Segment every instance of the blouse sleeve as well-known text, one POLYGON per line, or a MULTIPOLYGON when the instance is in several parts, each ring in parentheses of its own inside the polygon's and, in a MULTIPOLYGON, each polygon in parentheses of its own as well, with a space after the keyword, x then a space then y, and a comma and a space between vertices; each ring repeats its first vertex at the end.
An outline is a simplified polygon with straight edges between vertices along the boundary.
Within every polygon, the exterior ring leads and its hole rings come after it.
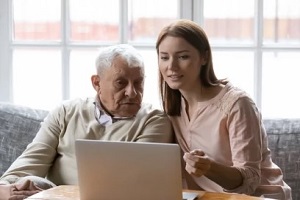
POLYGON ((253 194, 255 190, 260 183, 261 174, 260 170, 260 166, 262 159, 262 149, 263 151, 262 142, 262 130, 261 116, 254 102, 249 97, 245 96, 238 99, 233 105, 228 115, 228 119, 227 124, 229 134, 231 150, 233 166, 237 168, 240 171, 243 178, 243 182, 241 186, 232 190, 225 190, 228 192, 242 193, 249 194, 253 194))

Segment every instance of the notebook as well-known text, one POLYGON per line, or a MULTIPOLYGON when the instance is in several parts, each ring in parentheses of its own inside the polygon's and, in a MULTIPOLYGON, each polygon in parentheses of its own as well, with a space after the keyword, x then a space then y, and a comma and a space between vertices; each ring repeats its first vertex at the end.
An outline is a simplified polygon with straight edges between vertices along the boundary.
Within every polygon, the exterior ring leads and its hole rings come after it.
POLYGON ((93 140, 85 140, 81 139, 75 141, 75 146, 77 162, 80 197, 81 200, 121 200, 183 200, 181 172, 181 160, 180 149, 177 144, 157 143, 118 142, 93 140))

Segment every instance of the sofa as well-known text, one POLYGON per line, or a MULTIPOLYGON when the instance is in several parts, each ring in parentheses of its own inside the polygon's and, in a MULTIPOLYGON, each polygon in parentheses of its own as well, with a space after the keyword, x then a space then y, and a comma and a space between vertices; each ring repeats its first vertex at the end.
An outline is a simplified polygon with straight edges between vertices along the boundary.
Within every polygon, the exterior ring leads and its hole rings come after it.
MULTIPOLYGON (((40 122, 45 118, 49 111, 1 102, 0 103, 0 176, 4 173, 13 161, 19 156, 34 137, 40 126, 40 122)), ((286 182, 292 189, 293 200, 300 200, 300 119, 265 119, 264 124, 268 135, 269 147, 272 152, 272 159, 282 170, 284 175, 284 179, 286 182)))

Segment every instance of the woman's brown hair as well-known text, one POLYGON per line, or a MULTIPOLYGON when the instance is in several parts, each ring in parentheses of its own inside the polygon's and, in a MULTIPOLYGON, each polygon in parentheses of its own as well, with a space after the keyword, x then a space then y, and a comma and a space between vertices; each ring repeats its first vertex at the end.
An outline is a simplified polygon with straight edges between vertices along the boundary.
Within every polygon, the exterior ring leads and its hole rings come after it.
MULTIPOLYGON (((180 19, 163 28, 160 33, 157 39, 156 46, 157 54, 159 57, 159 46, 162 41, 166 36, 179 37, 184 39, 190 44, 198 50, 201 55, 206 57, 206 64, 202 66, 199 76, 203 87, 209 87, 217 85, 224 82, 216 77, 213 67, 211 48, 207 37, 205 32, 199 25, 192 21, 184 19, 180 19)), ((181 106, 181 94, 179 90, 175 90, 170 88, 164 80, 161 73, 159 73, 159 83, 161 99, 163 104, 163 108, 166 113, 171 116, 180 116, 181 106)))

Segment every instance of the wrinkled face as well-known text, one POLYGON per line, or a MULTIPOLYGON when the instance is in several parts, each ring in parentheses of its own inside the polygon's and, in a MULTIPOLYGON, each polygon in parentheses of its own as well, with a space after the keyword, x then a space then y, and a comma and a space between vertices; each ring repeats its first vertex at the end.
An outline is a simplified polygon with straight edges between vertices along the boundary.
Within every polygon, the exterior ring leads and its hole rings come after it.
POLYGON ((185 40, 183 38, 170 36, 166 36, 161 42, 158 48, 158 63, 160 72, 167 83, 172 89, 187 90, 198 86, 200 82, 200 78, 199 76, 202 65, 206 64, 205 58, 201 56, 197 49, 190 44, 185 40))
POLYGON ((139 67, 132 66, 128 66, 127 62, 120 57, 117 57, 112 64, 112 66, 102 73, 100 77, 98 75, 99 81, 99 87, 97 90, 102 105, 112 116, 117 117, 131 117, 137 114, 138 110, 140 109, 143 95, 144 75, 143 69, 139 67))

